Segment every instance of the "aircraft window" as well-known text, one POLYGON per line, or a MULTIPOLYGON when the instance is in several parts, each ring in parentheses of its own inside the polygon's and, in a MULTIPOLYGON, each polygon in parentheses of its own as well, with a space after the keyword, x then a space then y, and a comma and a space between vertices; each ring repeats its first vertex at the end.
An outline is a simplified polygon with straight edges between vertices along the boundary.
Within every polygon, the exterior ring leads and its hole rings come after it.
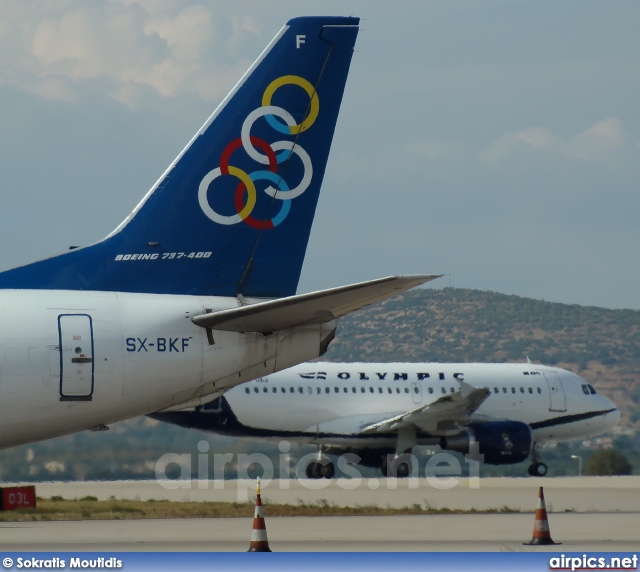
POLYGON ((496 387, 494 387, 494 393, 497 394, 499 393, 499 389, 496 387))
POLYGON ((420 391, 418 386, 415 386, 414 389, 414 393, 416 393, 416 394, 420 392, 418 391, 420 391))
POLYGON ((254 387, 254 391, 255 393, 259 393, 259 389, 258 387, 254 387))
POLYGON ((597 393, 595 389, 592 387, 594 386, 588 385, 589 391, 590 389, 591 394, 595 394, 597 393))
POLYGON ((397 387, 396 389, 396 393, 398 393, 399 394, 400 392, 400 388, 397 387))
POLYGON ((588 388, 586 384, 582 384, 584 385, 581 385, 582 390, 585 395, 589 395, 590 393, 588 388))
POLYGON ((364 387, 365 386, 361 387, 361 393, 365 393, 366 392, 366 388, 364 387))
POLYGON ((284 387, 282 387, 281 390, 282 393, 286 393, 286 388, 284 387))
POLYGON ((525 393, 525 391, 524 386, 523 388, 521 385, 520 390, 521 393, 525 393))
POLYGON ((337 385, 336 387, 335 385, 334 390, 335 393, 339 393, 340 389, 337 385))
POLYGON ((277 389, 276 387, 272 387, 272 393, 277 393, 277 389))
POLYGON ((319 394, 321 394, 321 388, 319 387, 316 388, 316 393, 319 394))
POLYGON ((245 393, 248 394, 250 393, 250 389, 249 388, 245 388, 245 393))
POLYGON ((444 380, 445 378, 445 374, 443 373, 439 373, 439 378, 440 380, 444 380))
POLYGON ((325 387, 325 392, 326 394, 330 393, 330 389, 329 387, 325 387))
POLYGON ((264 387, 263 389, 263 393, 268 393, 268 387, 264 387))
POLYGON ((455 389, 452 387, 451 386, 450 391, 451 394, 455 393, 455 389))
POLYGON ((389 387, 388 389, 388 393, 391 394, 392 394, 393 391, 392 388, 389 387))
POLYGON ((507 388, 505 387, 502 388, 503 392, 503 393, 507 393, 507 388))
POLYGON ((383 390, 380 386, 378 389, 379 394, 382 394, 383 392, 383 390))
POLYGON ((529 387, 528 390, 529 394, 533 394, 533 388, 529 387))
POLYGON ((446 390, 443 386, 441 389, 442 394, 445 394, 446 392, 446 390))
POLYGON ((540 394, 542 393, 542 391, 540 387, 537 388, 537 393, 540 394))
POLYGON ((370 393, 374 393, 374 388, 372 387, 369 388, 370 393))
POLYGON ((428 389, 428 393, 433 394, 433 390, 434 391, 432 387, 429 387, 428 389))
POLYGON ((357 391, 356 387, 354 387, 356 386, 352 387, 352 393, 356 393, 357 391))
POLYGON ((345 386, 343 389, 343 391, 344 393, 348 393, 348 388, 345 386))
POLYGON ((514 395, 516 393, 516 389, 517 388, 513 387, 512 386, 511 391, 514 395))
POLYGON ((294 387, 290 387, 289 391, 291 392, 289 393, 295 393, 295 389, 294 387))
POLYGON ((303 387, 299 387, 298 390, 300 394, 303 394, 304 393, 304 389, 303 387))
POLYGON ((406 392, 404 393, 409 393, 409 388, 407 387, 405 387, 404 391, 406 392))
POLYGON ((312 395, 313 391, 312 387, 308 386, 307 389, 307 393, 312 395))

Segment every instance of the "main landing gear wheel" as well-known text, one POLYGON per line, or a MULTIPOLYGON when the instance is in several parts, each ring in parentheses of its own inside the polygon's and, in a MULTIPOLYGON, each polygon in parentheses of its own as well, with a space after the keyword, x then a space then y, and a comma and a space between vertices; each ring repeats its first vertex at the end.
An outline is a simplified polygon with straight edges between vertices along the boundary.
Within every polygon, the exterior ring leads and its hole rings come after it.
POLYGON ((411 474, 413 468, 410 457, 409 455, 401 455, 391 458, 385 457, 381 468, 383 473, 386 477, 405 478, 411 474))
POLYGON ((319 479, 323 478, 330 479, 335 476, 335 468, 333 463, 327 458, 320 461, 314 461, 308 464, 305 470, 307 478, 312 479, 319 479))
POLYGON ((535 462, 530 465, 528 469, 529 476, 536 476, 541 477, 546 476, 548 469, 547 464, 540 462, 535 462))
POLYGON ((305 471, 307 479, 316 479, 320 478, 319 467, 319 463, 315 461, 310 463, 306 467, 305 471))

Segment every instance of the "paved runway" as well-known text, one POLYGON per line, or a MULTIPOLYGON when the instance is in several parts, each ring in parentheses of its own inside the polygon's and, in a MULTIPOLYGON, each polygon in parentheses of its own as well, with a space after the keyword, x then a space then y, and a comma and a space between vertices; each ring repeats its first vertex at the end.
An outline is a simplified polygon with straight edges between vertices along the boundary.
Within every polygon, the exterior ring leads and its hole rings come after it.
MULTIPOLYGON (((262 487, 269 540, 274 551, 522 551, 530 550, 575 551, 637 551, 640 544, 640 477, 615 477, 611 478, 501 479, 482 479, 478 488, 472 488, 475 483, 464 481, 449 489, 435 487, 423 479, 391 481, 379 479, 375 489, 365 480, 356 489, 349 489, 354 483, 339 481, 274 481, 262 487), (380 506, 428 505, 436 508, 479 509, 507 507, 524 511, 520 514, 480 514, 368 517, 319 517, 269 518, 268 502, 314 503, 324 501, 338 505, 349 506, 374 504, 380 506), (538 488, 542 483, 545 490, 552 536, 562 547, 529 547, 521 544, 531 539, 538 488)), ((213 519, 0 523, 0 551, 246 551, 253 523, 250 519, 213 519)), ((191 488, 168 489, 153 480, 149 482, 87 483, 46 483, 37 485, 37 494, 46 498, 56 494, 71 499, 93 494, 102 500, 111 497, 122 499, 224 500, 233 501, 253 497, 255 482, 188 482, 191 488)))
MULTIPOLYGON (((563 546, 537 547, 523 546, 533 535, 533 514, 448 515, 385 517, 315 517, 269 518, 267 506, 266 523, 271 548, 275 551, 517 551, 617 551, 636 552, 640 543, 638 514, 584 514, 566 513, 549 515, 552 538, 563 546)), ((0 523, 0 551, 92 551, 99 552, 136 551, 247 551, 251 533, 252 519, 217 519, 57 522, 17 523, 0 523)))

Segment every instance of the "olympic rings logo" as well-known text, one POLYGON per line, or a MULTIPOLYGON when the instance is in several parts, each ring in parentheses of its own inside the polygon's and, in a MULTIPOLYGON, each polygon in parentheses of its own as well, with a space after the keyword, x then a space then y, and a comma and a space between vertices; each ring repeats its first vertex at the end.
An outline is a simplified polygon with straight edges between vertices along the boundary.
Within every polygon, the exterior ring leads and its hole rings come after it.
POLYGON ((240 137, 230 142, 223 151, 220 160, 220 166, 207 173, 199 184, 198 199, 204 214, 214 222, 225 225, 231 225, 243 222, 254 228, 263 229, 274 228, 284 221, 289 213, 292 200, 303 194, 311 182, 313 171, 311 159, 308 154, 301 146, 290 141, 282 140, 269 144, 265 140, 251 135, 252 126, 258 118, 265 117, 267 122, 275 131, 288 135, 296 135, 305 131, 311 127, 317 118, 319 111, 319 100, 316 92, 311 83, 299 76, 285 75, 273 80, 266 89, 262 98, 262 106, 252 111, 243 122, 240 137), (288 84, 297 85, 307 93, 310 99, 309 115, 298 125, 292 115, 283 108, 271 105, 272 96, 278 88, 288 84), (207 196, 210 186, 214 181, 225 174, 236 177, 239 181, 234 194, 234 204, 237 214, 223 215, 215 211, 209 203, 207 196), (257 192, 255 182, 260 180, 272 183, 263 191, 269 196, 282 202, 280 210, 271 220, 260 220, 250 216, 257 202, 257 192), (296 187, 290 188, 284 179, 278 173, 278 165, 288 160, 292 154, 297 155, 305 169, 302 178, 296 187), (249 173, 230 164, 231 155, 241 146, 253 161, 265 167, 249 173))

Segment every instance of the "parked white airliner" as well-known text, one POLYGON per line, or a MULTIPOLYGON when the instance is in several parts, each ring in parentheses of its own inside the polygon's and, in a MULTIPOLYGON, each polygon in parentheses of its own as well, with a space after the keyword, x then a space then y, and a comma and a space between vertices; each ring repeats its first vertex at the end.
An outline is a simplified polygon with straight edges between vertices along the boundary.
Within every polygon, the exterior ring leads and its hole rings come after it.
POLYGON ((533 364, 423 363, 326 363, 318 362, 299 365, 273 375, 265 376, 235 388, 211 402, 185 411, 154 414, 154 418, 179 425, 232 436, 276 440, 284 439, 322 446, 318 458, 306 468, 308 478, 333 477, 335 469, 327 454, 356 453, 364 466, 380 467, 385 475, 406 476, 412 472, 411 451, 415 445, 438 445, 443 449, 482 455, 478 460, 495 465, 519 463, 531 457, 530 475, 544 476, 548 467, 539 460, 540 447, 546 442, 579 439, 604 433, 617 424, 621 416, 615 405, 579 376, 564 369, 533 364))
POLYGON ((333 336, 340 316, 436 277, 393 277, 301 295, 295 295, 360 21, 352 17, 303 17, 289 21, 128 217, 103 241, 0 273, 0 449, 91 428, 102 429, 114 422, 187 402, 197 406, 231 387, 324 354, 333 336))

